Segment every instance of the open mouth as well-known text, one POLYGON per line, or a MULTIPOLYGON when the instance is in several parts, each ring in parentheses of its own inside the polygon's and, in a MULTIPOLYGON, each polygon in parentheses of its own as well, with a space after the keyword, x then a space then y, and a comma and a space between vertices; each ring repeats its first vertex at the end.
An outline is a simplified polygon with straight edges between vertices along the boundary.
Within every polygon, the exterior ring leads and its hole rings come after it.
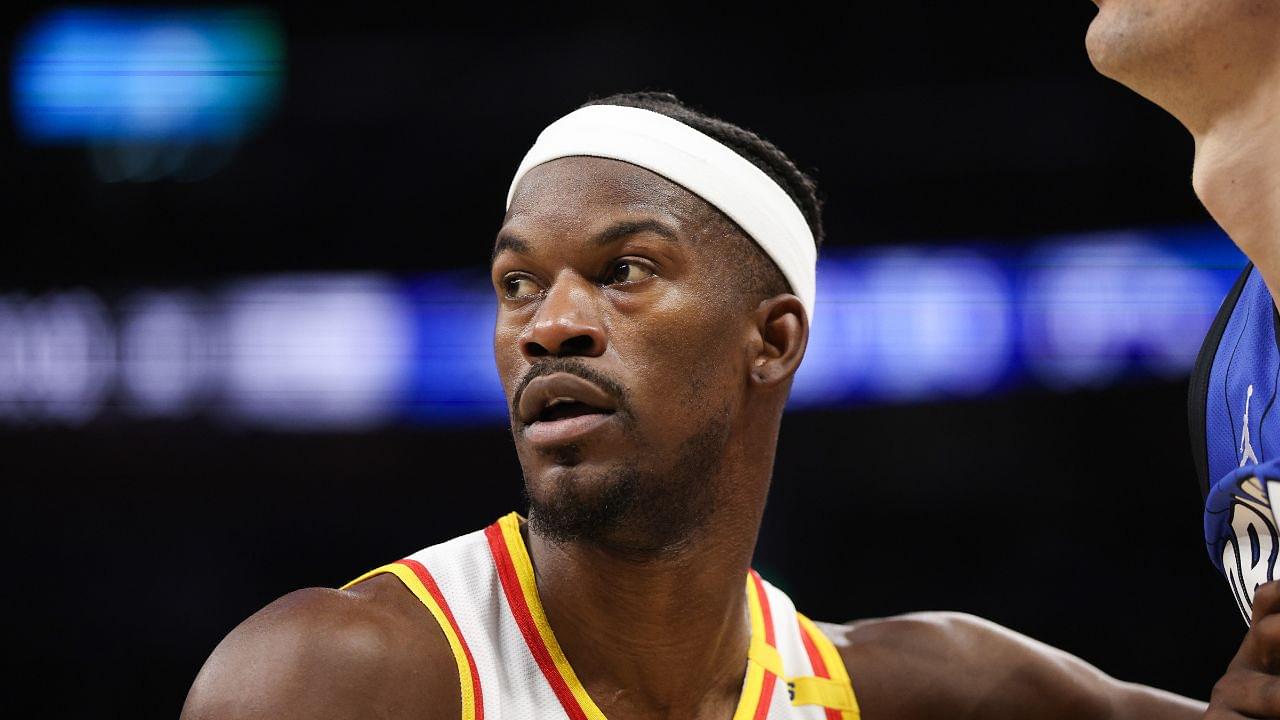
POLYGON ((617 400, 601 387, 581 377, 569 373, 559 372, 534 378, 521 392, 514 409, 514 419, 519 421, 524 439, 536 445, 552 445, 575 441, 608 423, 617 412, 617 400))
POLYGON ((578 417, 593 414, 609 414, 613 412, 597 408, 575 399, 562 397, 550 400, 547 404, 538 414, 534 422, 546 422, 578 417))

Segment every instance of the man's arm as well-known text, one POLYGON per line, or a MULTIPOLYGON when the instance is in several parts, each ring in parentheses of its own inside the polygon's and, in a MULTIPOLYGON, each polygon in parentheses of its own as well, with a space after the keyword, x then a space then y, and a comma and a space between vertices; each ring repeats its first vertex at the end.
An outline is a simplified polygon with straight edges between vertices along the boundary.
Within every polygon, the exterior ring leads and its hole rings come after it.
POLYGON ((216 648, 196 678, 184 705, 181 720, 344 720, 375 717, 453 720, 461 715, 458 674, 445 637, 427 611, 391 576, 378 576, 347 591, 314 588, 291 593, 264 608, 232 631, 216 648))
POLYGON ((1078 658, 987 621, 961 613, 919 613, 891 618, 822 626, 844 658, 864 717, 893 717, 901 720, 1035 718, 1043 720, 1104 720, 1193 719, 1202 717, 1206 704, 1145 686, 1120 682, 1078 658))

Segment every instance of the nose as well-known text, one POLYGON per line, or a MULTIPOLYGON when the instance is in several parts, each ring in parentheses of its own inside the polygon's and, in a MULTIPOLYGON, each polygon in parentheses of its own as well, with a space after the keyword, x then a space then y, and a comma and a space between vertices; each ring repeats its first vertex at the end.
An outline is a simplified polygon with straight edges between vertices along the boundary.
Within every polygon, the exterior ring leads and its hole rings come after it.
POLYGON ((597 357, 603 354, 607 345, 605 333, 595 306, 593 294, 594 286, 583 279, 561 275, 546 292, 531 324, 522 335, 519 342, 522 353, 529 358, 580 356, 597 357))

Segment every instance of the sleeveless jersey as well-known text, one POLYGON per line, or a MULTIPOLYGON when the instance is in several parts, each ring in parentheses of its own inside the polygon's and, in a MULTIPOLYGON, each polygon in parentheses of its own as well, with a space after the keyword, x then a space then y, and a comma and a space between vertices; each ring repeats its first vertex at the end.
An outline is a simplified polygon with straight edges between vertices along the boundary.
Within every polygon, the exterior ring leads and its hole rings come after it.
POLYGON ((1227 580, 1243 616, 1248 622, 1256 587, 1275 578, 1280 540, 1270 498, 1280 507, 1280 409, 1275 407, 1280 378, 1280 346, 1277 342, 1278 313, 1261 275, 1250 264, 1244 269, 1218 313, 1203 344, 1192 375, 1188 402, 1193 451, 1199 483, 1205 498, 1204 527, 1205 539, 1211 560, 1227 580))
MULTIPOLYGON (((424 605, 446 636, 457 666, 463 720, 605 720, 605 716, 584 689, 557 642, 539 598, 531 562, 520 531, 520 517, 513 512, 487 528, 419 551, 407 558, 362 575, 343 589, 381 573, 393 573, 424 605)), ((850 681, 836 648, 811 621, 797 612, 787 596, 751 570, 744 582, 750 618, 750 642, 741 697, 731 720, 858 720, 859 712, 850 681)))

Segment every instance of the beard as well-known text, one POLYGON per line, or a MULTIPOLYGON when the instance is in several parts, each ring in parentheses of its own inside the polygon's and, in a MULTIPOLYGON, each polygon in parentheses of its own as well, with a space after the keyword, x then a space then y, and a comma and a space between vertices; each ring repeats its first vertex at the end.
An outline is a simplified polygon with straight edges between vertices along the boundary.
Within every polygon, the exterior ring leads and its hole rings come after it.
MULTIPOLYGON (((680 444, 667 468, 643 469, 634 461, 584 477, 563 475, 541 492, 532 492, 530 479, 524 479, 530 529, 552 543, 592 545, 640 562, 670 556, 689 546, 703 531, 715 511, 718 473, 729 434, 729 412, 726 408, 708 418, 696 432, 680 444)), ((577 449, 570 447, 562 450, 562 459, 571 461, 577 449)))

